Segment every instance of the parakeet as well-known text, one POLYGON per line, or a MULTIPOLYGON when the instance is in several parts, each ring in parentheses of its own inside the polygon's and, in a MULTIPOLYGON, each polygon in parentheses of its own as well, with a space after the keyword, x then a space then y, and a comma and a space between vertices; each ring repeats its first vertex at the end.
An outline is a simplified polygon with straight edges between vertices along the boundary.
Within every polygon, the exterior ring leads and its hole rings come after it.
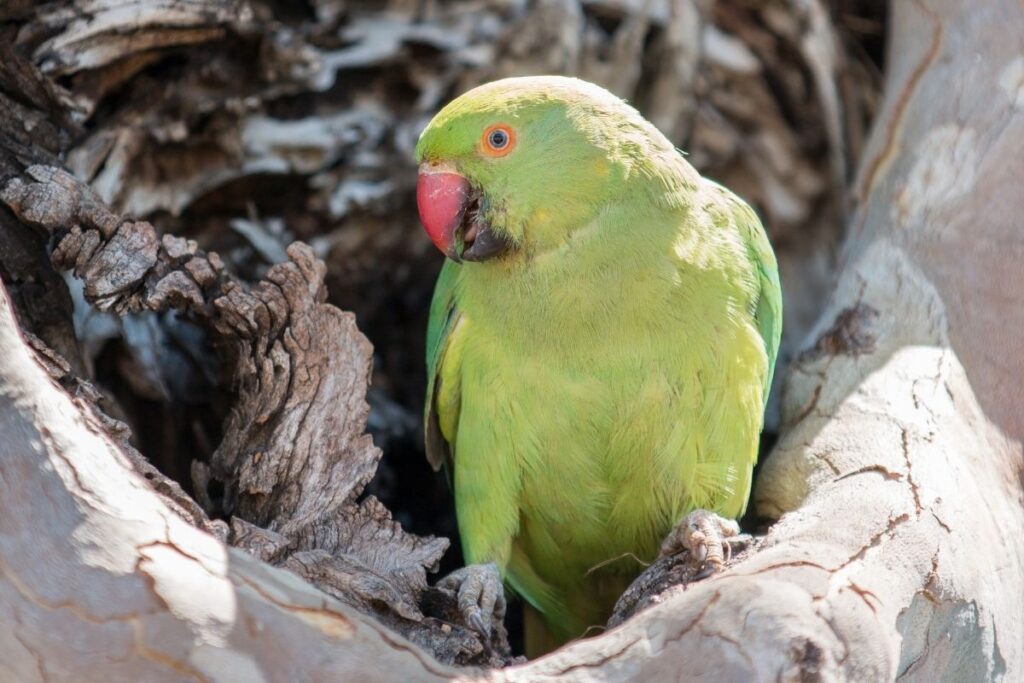
POLYGON ((776 261, 765 231, 751 208, 726 188, 701 177, 669 140, 631 106, 602 88, 577 79, 550 76, 505 79, 477 87, 444 106, 422 133, 417 144, 419 214, 430 239, 447 255, 431 304, 427 344, 426 449, 432 465, 451 464, 459 531, 467 564, 495 563, 506 583, 528 603, 527 648, 536 654, 603 624, 624 587, 658 554, 660 541, 691 511, 704 508, 727 518, 738 518, 746 507, 781 330, 781 293, 776 261))

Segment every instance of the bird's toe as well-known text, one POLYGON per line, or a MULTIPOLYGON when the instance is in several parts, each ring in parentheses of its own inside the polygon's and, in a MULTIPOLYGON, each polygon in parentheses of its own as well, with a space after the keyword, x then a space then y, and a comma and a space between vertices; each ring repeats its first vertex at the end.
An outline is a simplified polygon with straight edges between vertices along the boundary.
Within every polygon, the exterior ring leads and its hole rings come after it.
POLYGON ((456 592, 459 612, 465 625, 482 635, 486 643, 490 638, 493 620, 501 621, 504 617, 506 605, 501 575, 496 563, 488 563, 468 566, 454 571, 441 580, 438 585, 456 592))

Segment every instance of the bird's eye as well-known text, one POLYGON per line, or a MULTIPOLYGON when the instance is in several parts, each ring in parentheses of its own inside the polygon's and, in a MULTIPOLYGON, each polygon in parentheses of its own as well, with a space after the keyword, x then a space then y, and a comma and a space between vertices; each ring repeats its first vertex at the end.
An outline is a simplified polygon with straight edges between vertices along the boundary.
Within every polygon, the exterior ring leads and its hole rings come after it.
POLYGON ((493 149, 503 149, 508 143, 509 139, 507 133, 503 130, 499 129, 493 131, 489 134, 488 141, 490 145, 493 149))
POLYGON ((490 156, 500 157, 506 155, 514 148, 516 140, 514 132, 510 127, 504 124, 497 124, 489 127, 484 133, 483 138, 483 151, 490 156))

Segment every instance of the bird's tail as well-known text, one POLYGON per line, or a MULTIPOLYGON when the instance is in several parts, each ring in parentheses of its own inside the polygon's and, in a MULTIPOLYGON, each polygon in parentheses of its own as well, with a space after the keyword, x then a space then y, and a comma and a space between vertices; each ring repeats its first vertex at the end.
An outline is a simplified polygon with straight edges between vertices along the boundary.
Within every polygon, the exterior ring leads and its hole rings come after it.
POLYGON ((524 602, 524 641, 526 658, 533 659, 553 651, 563 644, 564 639, 558 637, 548 625, 542 613, 531 605, 524 602))
POLYGON ((631 582, 631 577, 627 575, 605 574, 591 577, 576 589, 564 595, 565 608, 547 619, 541 611, 524 601, 524 644, 527 657, 532 659, 552 651, 573 639, 595 635, 603 631, 606 623, 618 598, 631 582))

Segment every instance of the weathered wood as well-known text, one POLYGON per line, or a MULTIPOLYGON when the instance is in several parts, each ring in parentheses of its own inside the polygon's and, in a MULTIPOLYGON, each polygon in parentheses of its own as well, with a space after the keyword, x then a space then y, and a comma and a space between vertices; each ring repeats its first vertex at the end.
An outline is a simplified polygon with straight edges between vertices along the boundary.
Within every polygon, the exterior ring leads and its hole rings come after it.
MULTIPOLYGON (((806 350, 788 373, 782 437, 760 474, 753 504, 776 522, 759 545, 713 579, 665 591, 655 572, 673 569, 669 561, 651 568, 636 598, 652 605, 603 635, 573 644, 535 662, 492 671, 450 669, 374 620, 188 525, 151 491, 101 424, 37 363, 16 327, 8 298, 0 296, 0 426, 0 612, 15 629, 0 630, 0 672, 5 680, 64 680, 89 675, 110 680, 678 680, 1014 680, 1024 675, 1024 513, 1020 504, 1024 350, 1014 332, 1024 328, 1024 290, 1016 286, 1024 258, 1019 178, 1024 176, 1024 20, 1014 2, 895 2, 885 99, 852 193, 851 229, 839 282, 806 350)), ((354 328, 323 302, 320 266, 302 247, 253 291, 225 283, 215 259, 172 237, 159 241, 148 223, 121 221, 72 177, 51 166, 37 166, 0 186, 0 195, 21 221, 60 236, 54 259, 79 271, 94 302, 117 311, 175 305, 205 319, 232 347, 241 399, 268 405, 266 444, 283 458, 293 410, 275 375, 311 365, 311 376, 345 382, 339 394, 349 420, 299 448, 298 486, 317 443, 328 443, 326 464, 345 468, 349 493, 355 492, 373 447, 362 439, 366 359, 354 328), (321 324, 348 341, 343 368, 308 353, 310 334, 321 324)), ((347 554, 298 545, 307 542, 358 548, 365 534, 320 533, 319 522, 366 511, 378 540, 392 541, 371 502, 353 510, 348 492, 325 502, 301 499, 275 487, 293 477, 274 456, 262 467, 242 423, 265 414, 247 407, 233 418, 241 429, 212 471, 234 492, 227 504, 254 517, 233 525, 234 542, 338 589, 337 594, 358 605, 368 585, 352 586, 374 559, 353 571, 347 554), (262 495, 279 503, 284 514, 264 516, 262 495)), ((418 624, 407 597, 430 553, 427 542, 411 580, 406 568, 384 563, 392 613, 418 624)), ((302 407, 320 411, 317 392, 301 395, 302 407)), ((332 65, 356 58, 344 47, 332 65)))
MULTIPOLYGON (((324 303, 324 266, 305 244, 289 247, 290 261, 271 267, 265 280, 250 291, 225 272, 218 255, 202 253, 194 242, 166 235, 161 240, 149 223, 122 220, 110 212, 89 188, 62 169, 35 164, 0 188, 0 197, 19 219, 58 238, 52 259, 57 268, 70 269, 83 280, 86 299, 99 308, 123 312, 176 309, 208 328, 225 355, 238 396, 210 465, 193 462, 195 487, 211 511, 232 516, 231 527, 211 520, 176 486, 124 443, 138 469, 192 522, 266 561, 285 566, 327 592, 371 613, 446 661, 462 661, 485 653, 477 635, 457 625, 442 630, 435 619, 427 619, 417 607, 427 587, 425 569, 435 568, 449 541, 406 534, 373 496, 357 503, 381 456, 365 432, 371 346, 355 327, 354 317, 324 303), (223 484, 223 498, 214 502, 207 494, 211 480, 223 484)), ((507 651, 503 629, 496 632, 497 652, 507 651)))
POLYGON ((0 491, 4 512, 0 517, 0 617, 7 627, 0 630, 0 680, 11 681, 107 680, 112 681, 244 680, 249 681, 326 680, 444 680, 455 674, 378 623, 318 591, 290 573, 270 567, 196 529, 171 512, 107 436, 42 369, 20 337, 7 293, 0 291, 0 346, 6 354, 0 377, 0 491), (356 654, 383 646, 395 655, 383 660, 356 654))

